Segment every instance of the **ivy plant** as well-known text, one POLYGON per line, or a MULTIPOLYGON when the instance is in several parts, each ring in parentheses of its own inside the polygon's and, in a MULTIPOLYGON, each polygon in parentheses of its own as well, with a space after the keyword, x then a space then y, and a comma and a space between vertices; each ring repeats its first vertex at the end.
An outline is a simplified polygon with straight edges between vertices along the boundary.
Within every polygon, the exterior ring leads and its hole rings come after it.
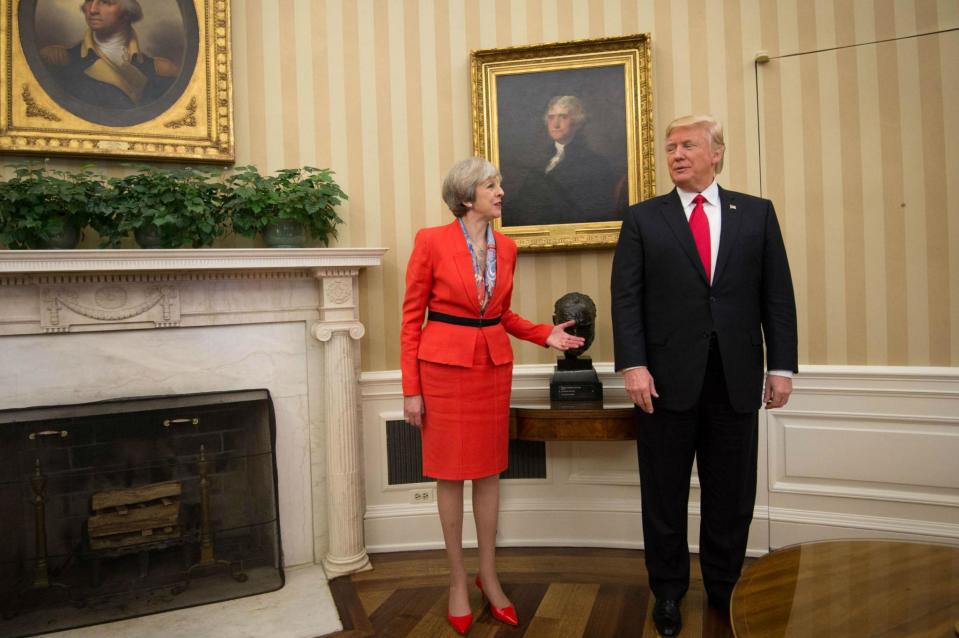
POLYGON ((44 247, 58 236, 70 230, 78 234, 90 221, 94 211, 94 203, 100 199, 104 190, 103 178, 88 167, 75 171, 49 170, 44 163, 15 165, 12 177, 0 183, 0 242, 10 248, 19 249, 44 247))
POLYGON ((226 212, 222 205, 223 185, 214 179, 214 173, 191 167, 175 168, 148 166, 134 166, 135 171, 123 177, 116 177, 108 180, 109 189, 99 209, 94 226, 104 239, 104 245, 116 246, 122 238, 133 232, 155 228, 163 248, 175 248, 186 246, 195 248, 211 246, 225 231, 226 212))
POLYGON ((270 175, 261 175, 255 166, 243 166, 236 169, 225 181, 224 207, 229 215, 234 232, 246 236, 253 236, 268 226, 282 220, 291 220, 302 224, 314 239, 328 245, 330 239, 336 236, 336 226, 342 222, 334 208, 348 198, 334 180, 332 170, 312 167, 281 169, 270 175))

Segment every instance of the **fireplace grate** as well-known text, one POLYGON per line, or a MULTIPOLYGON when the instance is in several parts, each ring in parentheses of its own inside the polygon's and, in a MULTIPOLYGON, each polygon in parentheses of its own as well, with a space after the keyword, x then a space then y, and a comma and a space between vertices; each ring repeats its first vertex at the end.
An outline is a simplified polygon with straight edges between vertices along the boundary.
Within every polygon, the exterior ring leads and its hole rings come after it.
POLYGON ((114 400, 88 404, 0 411, 0 511, 4 511, 4 543, 0 544, 1 636, 15 638, 272 591, 283 585, 275 457, 275 421, 269 393, 264 390, 243 391, 114 400))

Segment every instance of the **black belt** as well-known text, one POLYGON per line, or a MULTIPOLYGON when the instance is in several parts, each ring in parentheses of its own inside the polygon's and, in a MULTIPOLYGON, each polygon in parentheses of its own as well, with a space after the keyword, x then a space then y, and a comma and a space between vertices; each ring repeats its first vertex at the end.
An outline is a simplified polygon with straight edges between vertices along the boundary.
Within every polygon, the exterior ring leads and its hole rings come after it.
POLYGON ((435 321, 457 325, 472 327, 486 327, 496 325, 500 323, 502 317, 488 318, 473 318, 456 316, 429 310, 428 320, 435 321))

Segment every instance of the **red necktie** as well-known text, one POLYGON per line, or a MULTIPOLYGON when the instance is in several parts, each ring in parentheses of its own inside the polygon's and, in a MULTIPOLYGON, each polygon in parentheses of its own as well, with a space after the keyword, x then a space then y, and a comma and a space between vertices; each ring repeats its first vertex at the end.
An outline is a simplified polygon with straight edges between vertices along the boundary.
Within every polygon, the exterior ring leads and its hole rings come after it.
POLYGON ((711 255, 710 232, 708 220, 706 216, 703 204, 706 200, 701 194, 697 194, 693 201, 696 204, 689 219, 689 224, 696 246, 698 252, 706 273, 707 281, 711 281, 711 255))

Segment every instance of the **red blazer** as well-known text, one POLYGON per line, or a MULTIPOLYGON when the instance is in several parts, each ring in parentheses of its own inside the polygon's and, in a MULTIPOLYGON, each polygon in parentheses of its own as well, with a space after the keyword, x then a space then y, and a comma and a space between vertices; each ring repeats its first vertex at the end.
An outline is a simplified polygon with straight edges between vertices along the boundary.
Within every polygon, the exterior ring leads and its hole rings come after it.
POLYGON ((543 346, 553 326, 530 322, 510 310, 510 305, 517 250, 514 241, 495 231, 497 274, 495 287, 484 314, 486 318, 503 317, 498 325, 479 328, 432 321, 424 323, 427 309, 462 317, 480 318, 480 314, 471 256, 458 221, 447 225, 422 229, 417 233, 407 269, 401 333, 401 363, 403 394, 407 396, 421 395, 419 360, 466 367, 472 366, 477 339, 482 331, 492 361, 498 365, 514 361, 508 334, 543 346))

